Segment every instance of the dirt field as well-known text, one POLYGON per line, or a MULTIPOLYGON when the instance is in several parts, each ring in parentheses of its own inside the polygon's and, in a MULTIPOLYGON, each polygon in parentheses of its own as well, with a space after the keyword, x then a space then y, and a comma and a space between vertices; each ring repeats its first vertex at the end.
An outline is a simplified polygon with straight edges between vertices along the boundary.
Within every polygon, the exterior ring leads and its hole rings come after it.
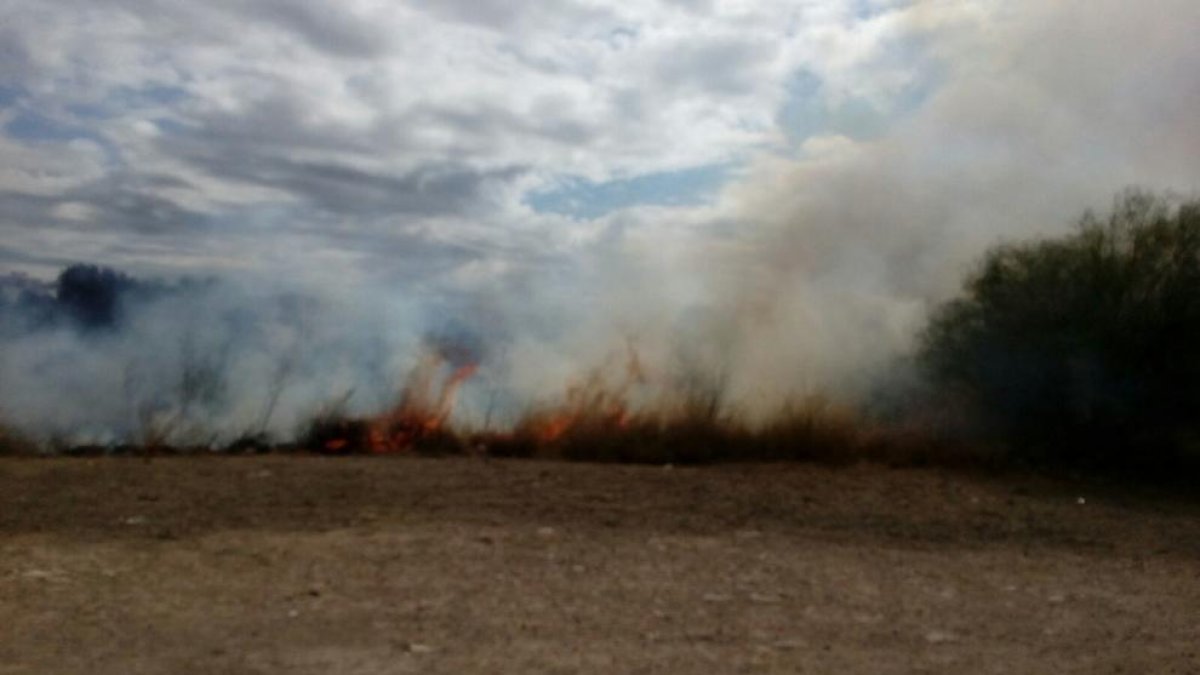
POLYGON ((1192 501, 1040 479, 981 479, 931 470, 892 470, 880 467, 748 466, 661 468, 508 461, 270 456, 254 458, 0 460, 0 673, 153 673, 796 673, 1200 673, 1200 508, 1192 501))

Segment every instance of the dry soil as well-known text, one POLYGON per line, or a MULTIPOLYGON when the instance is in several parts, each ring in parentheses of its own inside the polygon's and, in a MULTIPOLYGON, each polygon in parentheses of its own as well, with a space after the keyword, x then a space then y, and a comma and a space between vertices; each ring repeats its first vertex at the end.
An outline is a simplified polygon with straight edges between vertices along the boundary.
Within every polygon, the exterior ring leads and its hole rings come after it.
POLYGON ((934 470, 776 465, 663 468, 468 459, 269 457, 132 459, 0 459, 0 674, 399 673, 1200 673, 1200 511, 1196 501, 1081 482, 1025 478, 987 478, 934 470))

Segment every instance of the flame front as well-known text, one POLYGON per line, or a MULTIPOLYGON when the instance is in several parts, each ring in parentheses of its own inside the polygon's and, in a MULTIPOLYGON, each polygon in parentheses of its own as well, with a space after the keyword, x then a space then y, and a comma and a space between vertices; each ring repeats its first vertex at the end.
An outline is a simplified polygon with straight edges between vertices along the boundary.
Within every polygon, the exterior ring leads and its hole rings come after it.
POLYGON ((445 357, 431 351, 414 369, 407 382, 398 405, 371 420, 367 434, 367 445, 370 452, 379 454, 401 452, 411 449, 415 444, 440 432, 453 411, 459 388, 478 370, 478 363, 455 365, 444 379, 439 377, 446 368, 445 357))
POLYGON ((622 378, 615 385, 605 375, 608 368, 604 366, 593 371, 580 383, 567 388, 564 401, 559 408, 528 415, 522 422, 523 431, 542 444, 559 440, 576 428, 584 426, 612 429, 622 429, 628 426, 631 417, 627 401, 631 390, 647 381, 646 372, 638 355, 632 344, 628 344, 622 378))

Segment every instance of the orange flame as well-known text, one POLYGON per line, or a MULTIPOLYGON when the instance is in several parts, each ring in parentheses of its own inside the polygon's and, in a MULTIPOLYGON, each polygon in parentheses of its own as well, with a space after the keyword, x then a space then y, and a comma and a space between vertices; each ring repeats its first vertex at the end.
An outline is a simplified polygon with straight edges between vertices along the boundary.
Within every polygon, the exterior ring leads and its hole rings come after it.
POLYGON ((398 405, 370 421, 367 437, 367 445, 370 452, 378 454, 408 451, 416 443, 439 432, 452 413, 459 387, 476 372, 479 364, 471 363, 454 367, 449 374, 439 381, 446 359, 438 353, 430 352, 419 362, 410 375, 398 405))
POLYGON ((627 351, 622 378, 615 384, 605 378, 606 366, 593 371, 580 383, 568 387, 562 406, 556 409, 533 414, 523 420, 520 426, 539 443, 551 443, 561 439, 573 430, 582 426, 623 429, 629 425, 631 418, 627 405, 628 393, 636 386, 647 382, 647 374, 637 352, 630 342, 627 346, 627 351))

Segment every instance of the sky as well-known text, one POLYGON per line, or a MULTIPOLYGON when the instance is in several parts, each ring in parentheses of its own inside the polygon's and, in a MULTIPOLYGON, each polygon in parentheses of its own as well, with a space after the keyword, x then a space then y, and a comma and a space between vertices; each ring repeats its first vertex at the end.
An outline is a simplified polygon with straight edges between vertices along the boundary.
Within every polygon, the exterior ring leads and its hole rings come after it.
POLYGON ((793 3, 622 3, 548 2, 520 9, 501 2, 400 2, 289 0, 189 3, 151 0, 55 2, 12 0, 4 4, 0 96, 4 165, 0 183, 5 241, 0 262, 32 270, 83 259, 133 267, 218 269, 279 264, 383 265, 399 275, 442 276, 473 265, 495 269, 569 252, 598 236, 604 216, 643 206, 689 207, 714 203, 722 189, 762 153, 786 153, 805 138, 826 133, 877 134, 885 119, 927 85, 909 37, 886 27, 889 5, 869 2, 793 3))
POLYGON ((1054 181, 1015 201, 1052 199, 1059 188, 1072 190, 1071 198, 1101 196, 1131 181, 1157 189, 1195 189, 1200 52, 1192 38, 1200 8, 1188 0, 1036 2, 901 2, 884 0, 587 2, 554 0, 523 8, 492 0, 409 2, 291 0, 188 2, 158 0, 7 0, 0 8, 0 233, 0 265, 43 274, 78 259, 158 271, 325 265, 424 279, 493 274, 574 252, 642 221, 752 220, 732 193, 761 173, 751 192, 778 180, 820 193, 851 170, 834 166, 869 159, 903 164, 902 189, 956 189, 954 174, 1010 167, 1054 181))
MULTIPOLYGON (((581 336, 636 331, 650 335, 696 326, 749 373, 834 370, 902 346, 931 304, 952 294, 973 257, 995 242, 1064 231, 1085 208, 1103 209, 1127 186, 1194 197, 1200 182, 1200 6, 1195 0, 692 0, 503 2, 499 0, 5 0, 0 3, 0 270, 48 278, 72 262, 93 262, 151 276, 208 274, 298 280, 341 297, 389 294, 502 313, 521 329, 565 320, 581 336)), ((558 376, 536 339, 522 353, 558 376)))

